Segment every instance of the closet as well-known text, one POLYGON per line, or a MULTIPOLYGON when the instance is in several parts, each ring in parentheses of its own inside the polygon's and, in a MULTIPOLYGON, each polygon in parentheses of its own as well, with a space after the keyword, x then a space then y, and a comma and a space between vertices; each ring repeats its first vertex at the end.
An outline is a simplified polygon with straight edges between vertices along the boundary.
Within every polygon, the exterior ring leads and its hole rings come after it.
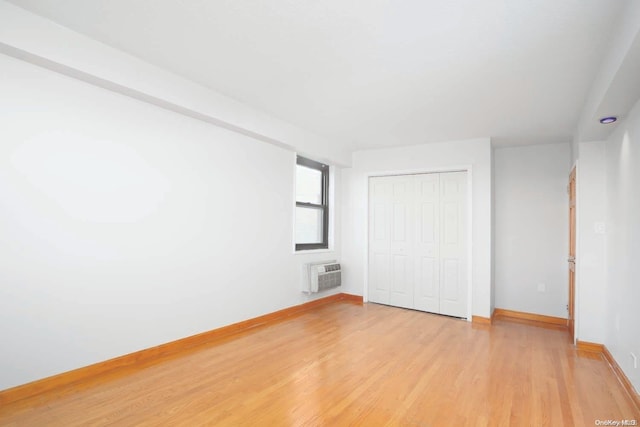
POLYGON ((373 177, 369 177, 369 207, 368 300, 373 302, 459 317, 467 317, 468 271, 467 273, 467 172, 445 172, 423 174, 373 177))

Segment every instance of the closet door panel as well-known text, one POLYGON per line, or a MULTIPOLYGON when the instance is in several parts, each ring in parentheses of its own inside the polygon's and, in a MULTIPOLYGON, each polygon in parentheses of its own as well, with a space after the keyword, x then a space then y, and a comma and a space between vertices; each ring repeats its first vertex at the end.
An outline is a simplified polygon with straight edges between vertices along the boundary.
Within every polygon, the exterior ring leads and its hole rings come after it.
POLYGON ((368 299, 373 302, 389 304, 390 290, 391 269, 390 250, 391 231, 390 227, 391 215, 390 209, 391 205, 391 183, 381 178, 371 178, 369 182, 369 264, 368 276, 369 288, 368 299))
POLYGON ((414 308, 414 291, 413 287, 414 279, 414 265, 415 259, 413 248, 415 239, 414 186, 414 176, 406 176, 388 177, 392 184, 391 193, 391 213, 392 211, 390 252, 391 258, 391 283, 390 304, 401 307, 408 308, 414 308))
POLYGON ((415 265, 415 287, 414 308, 420 310, 439 313, 440 307, 440 297, 439 234, 439 220, 440 212, 439 205, 440 181, 439 174, 426 174, 422 175, 416 175, 415 182, 416 193, 415 197, 417 226, 416 235, 415 254, 417 261, 415 265))
POLYGON ((440 291, 440 313, 460 317, 467 317, 467 271, 466 236, 466 172, 453 172, 440 174, 440 190, 441 201, 440 206, 441 212, 440 237, 441 241, 440 248, 440 266, 441 270, 440 291))

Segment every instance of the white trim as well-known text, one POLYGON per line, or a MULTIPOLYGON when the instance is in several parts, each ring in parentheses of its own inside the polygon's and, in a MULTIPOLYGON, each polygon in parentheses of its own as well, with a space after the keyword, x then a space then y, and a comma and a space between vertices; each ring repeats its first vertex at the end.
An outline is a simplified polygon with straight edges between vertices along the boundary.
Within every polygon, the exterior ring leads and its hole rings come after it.
POLYGON ((391 171, 385 171, 371 172, 367 173, 367 179, 371 177, 382 176, 398 176, 411 175, 424 174, 444 172, 459 172, 466 171, 471 169, 471 165, 463 165, 461 166, 441 167, 431 168, 427 170, 423 169, 407 169, 391 171))
MULTIPOLYGON (((577 342, 579 334, 579 303, 580 299, 579 297, 580 289, 579 285, 580 271, 582 267, 580 252, 580 233, 578 232, 580 224, 580 215, 581 211, 580 206, 580 179, 579 174, 580 170, 579 165, 579 159, 576 159, 567 176, 568 179, 574 167, 576 171, 576 213, 575 236, 575 261, 574 284, 574 325, 573 344, 575 345, 577 342)), ((569 304, 569 295, 568 293, 569 283, 566 284, 567 296, 567 301, 569 304)), ((570 201, 570 194, 568 198, 570 201)), ((567 185, 569 182, 567 179, 567 185)), ((569 240, 569 246, 571 243, 569 240)))
POLYGON ((326 253, 331 253, 335 252, 335 249, 330 248, 328 249, 317 249, 303 250, 297 251, 293 254, 296 255, 305 255, 309 254, 326 253))
POLYGON ((467 269, 468 286, 467 305, 467 321, 471 322, 472 318, 473 300, 473 284, 472 275, 473 260, 472 255, 473 241, 472 237, 473 233, 472 221, 473 217, 473 208, 472 165, 462 165, 460 166, 439 167, 424 169, 413 169, 391 170, 368 172, 365 174, 366 184, 366 204, 367 212, 363 225, 365 229, 364 260, 364 278, 363 301, 368 303, 368 292, 369 282, 368 278, 369 266, 369 193, 370 178, 374 177, 389 176, 413 175, 446 172, 467 172, 467 178, 467 242, 468 262, 467 269))
POLYGON ((292 228, 291 233, 292 253, 295 254, 301 253, 296 250, 296 193, 297 168, 296 170, 297 162, 297 152, 292 152, 292 165, 291 171, 293 177, 292 182, 291 198, 292 214, 292 221, 291 226, 292 228))
MULTIPOLYGON (((473 288, 472 284, 473 270, 473 264, 472 260, 473 256, 473 208, 473 175, 472 166, 468 165, 466 170, 467 176, 467 253, 467 264, 468 292, 467 321, 472 322, 473 296, 473 288)), ((493 238, 493 233, 491 235, 493 238)))
POLYGON ((335 167, 329 164, 329 172, 328 205, 329 203, 328 212, 329 217, 328 222, 328 248, 323 250, 317 250, 322 251, 333 252, 335 249, 335 225, 336 199, 335 195, 336 191, 336 180, 335 167))

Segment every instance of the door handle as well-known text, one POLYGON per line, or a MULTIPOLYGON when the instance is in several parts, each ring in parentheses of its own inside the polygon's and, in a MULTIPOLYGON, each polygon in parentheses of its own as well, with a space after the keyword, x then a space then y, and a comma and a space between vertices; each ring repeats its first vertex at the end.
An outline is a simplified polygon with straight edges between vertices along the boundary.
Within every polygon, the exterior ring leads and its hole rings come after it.
POLYGON ((575 263, 575 256, 570 256, 567 260, 568 262, 572 262, 575 263))

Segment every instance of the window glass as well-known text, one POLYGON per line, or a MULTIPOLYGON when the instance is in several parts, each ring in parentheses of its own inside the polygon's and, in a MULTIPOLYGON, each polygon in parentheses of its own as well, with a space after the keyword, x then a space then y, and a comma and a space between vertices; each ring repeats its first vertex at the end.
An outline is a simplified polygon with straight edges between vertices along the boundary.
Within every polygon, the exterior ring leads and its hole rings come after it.
POLYGON ((302 207, 296 207, 296 244, 318 244, 323 242, 323 213, 322 209, 302 207))
POLYGON ((318 205, 322 204, 322 171, 304 166, 300 165, 297 165, 296 180, 296 202, 312 203, 318 205))

